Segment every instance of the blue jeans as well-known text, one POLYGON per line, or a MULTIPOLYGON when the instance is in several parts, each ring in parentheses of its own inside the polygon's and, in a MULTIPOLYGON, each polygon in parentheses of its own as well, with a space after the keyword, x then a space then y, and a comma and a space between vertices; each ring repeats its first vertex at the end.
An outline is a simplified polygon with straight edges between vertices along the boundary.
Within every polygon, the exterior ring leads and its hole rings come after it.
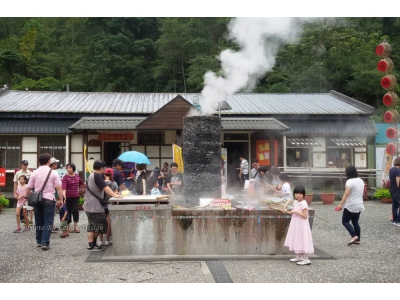
POLYGON ((55 201, 43 198, 43 205, 35 206, 34 209, 35 221, 36 237, 36 241, 38 245, 50 246, 50 239, 52 228, 54 221, 55 201))
POLYGON ((399 201, 397 193, 396 195, 391 193, 392 199, 392 206, 393 222, 400 222, 399 205, 399 201))
POLYGON ((358 221, 359 221, 360 213, 362 212, 357 213, 353 213, 348 210, 345 208, 343 209, 342 222, 343 226, 345 227, 352 237, 358 236, 358 241, 360 241, 361 230, 358 221), (351 220, 352 226, 350 223, 351 220))

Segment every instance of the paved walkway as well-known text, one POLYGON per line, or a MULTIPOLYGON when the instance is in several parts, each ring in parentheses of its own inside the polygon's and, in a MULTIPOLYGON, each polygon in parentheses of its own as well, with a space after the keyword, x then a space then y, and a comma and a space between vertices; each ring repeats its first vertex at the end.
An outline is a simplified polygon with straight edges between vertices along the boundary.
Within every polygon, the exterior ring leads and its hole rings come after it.
MULTIPOLYGON (((34 282, 51 283, 101 282, 160 283, 179 283, 184 282, 199 283, 203 282, 266 283, 306 282, 310 283, 381 282, 400 283, 400 272, 399 245, 400 227, 393 226, 389 220, 391 205, 375 200, 365 202, 366 211, 361 214, 362 244, 347 246, 350 237, 341 224, 341 213, 334 212, 334 205, 326 206, 319 202, 311 204, 317 215, 327 220, 327 222, 317 217, 314 219, 313 234, 314 244, 317 251, 312 257, 310 266, 299 266, 288 261, 291 256, 267 256, 263 258, 240 259, 212 259, 208 260, 196 259, 139 261, 129 258, 116 260, 112 254, 112 245, 104 252, 90 253, 86 251, 87 241, 85 232, 70 234, 69 238, 63 239, 57 234, 52 234, 50 250, 44 251, 36 247, 34 232, 28 232, 16 234, 12 232, 15 227, 14 209, 7 209, 0 216, 0 283, 34 282), (32 270, 41 270, 34 274, 32 270)), ((81 226, 87 225, 86 213, 80 212, 81 226)))

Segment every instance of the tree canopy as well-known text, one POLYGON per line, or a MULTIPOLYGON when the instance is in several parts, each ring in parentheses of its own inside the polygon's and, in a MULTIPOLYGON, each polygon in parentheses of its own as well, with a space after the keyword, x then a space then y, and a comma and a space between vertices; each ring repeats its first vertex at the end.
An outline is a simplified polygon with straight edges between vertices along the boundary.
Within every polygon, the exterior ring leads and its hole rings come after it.
MULTIPOLYGON (((65 91, 68 83, 71 91, 104 92, 167 92, 186 93, 201 92, 204 82, 204 74, 209 70, 219 74, 221 68, 218 56, 222 50, 230 48, 238 51, 238 45, 227 38, 229 18, 0 18, 0 82, 18 90, 34 90, 65 91)), ((378 71, 376 66, 380 58, 375 55, 375 47, 385 39, 392 45, 391 58, 394 64, 393 74, 397 77, 400 66, 400 18, 327 18, 319 22, 305 24, 297 43, 284 45, 279 50, 274 68, 261 78, 254 92, 271 93, 323 93, 334 90, 380 109, 385 90, 380 86, 380 79, 385 75, 378 71)))

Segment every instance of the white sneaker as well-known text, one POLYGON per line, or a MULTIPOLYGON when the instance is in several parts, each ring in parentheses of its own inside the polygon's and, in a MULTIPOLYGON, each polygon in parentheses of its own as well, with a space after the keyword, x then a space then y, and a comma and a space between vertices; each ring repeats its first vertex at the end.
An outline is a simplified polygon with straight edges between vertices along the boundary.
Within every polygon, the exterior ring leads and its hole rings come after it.
POLYGON ((112 245, 112 241, 105 241, 105 246, 107 246, 112 245))
POLYGON ((102 247, 104 245, 103 241, 98 241, 97 244, 98 247, 102 247))
POLYGON ((310 260, 306 259, 308 260, 302 259, 302 261, 297 262, 297 265, 310 265, 311 264, 310 260))
POLYGON ((303 258, 301 257, 296 257, 289 260, 292 262, 298 262, 303 260, 303 258))

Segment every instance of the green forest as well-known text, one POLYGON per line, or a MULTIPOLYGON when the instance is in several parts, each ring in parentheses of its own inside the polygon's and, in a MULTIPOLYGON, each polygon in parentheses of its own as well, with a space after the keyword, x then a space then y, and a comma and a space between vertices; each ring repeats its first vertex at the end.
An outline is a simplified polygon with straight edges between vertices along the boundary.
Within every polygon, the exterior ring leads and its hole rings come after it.
MULTIPOLYGON (((8 84, 11 89, 37 91, 65 91, 68 83, 69 91, 96 92, 164 92, 189 93, 202 92, 205 71, 212 70, 219 75, 220 63, 217 57, 222 50, 229 48, 237 51, 240 47, 226 37, 230 18, 76 18, 0 18, 0 85, 8 84)), ((379 84, 384 75, 376 69, 380 59, 375 53, 376 46, 385 40, 392 45, 391 58, 394 64, 392 74, 397 77, 400 66, 400 18, 328 18, 315 23, 304 24, 298 43, 283 45, 279 50, 274 68, 262 77, 253 92, 266 93, 322 93, 334 90, 383 110, 382 97, 386 92, 379 84)))

